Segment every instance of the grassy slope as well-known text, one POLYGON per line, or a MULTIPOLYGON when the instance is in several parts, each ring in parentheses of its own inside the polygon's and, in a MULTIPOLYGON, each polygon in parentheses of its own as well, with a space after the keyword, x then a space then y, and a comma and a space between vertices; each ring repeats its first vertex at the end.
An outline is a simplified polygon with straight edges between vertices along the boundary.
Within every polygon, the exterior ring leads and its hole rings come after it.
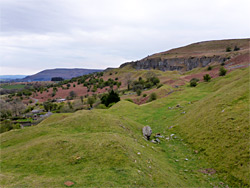
POLYGON ((201 83, 195 88, 182 86, 183 91, 174 93, 165 98, 140 106, 124 101, 120 102, 108 110, 80 111, 73 114, 58 114, 54 115, 35 127, 7 132, 1 135, 1 185, 5 187, 19 186, 23 187, 27 186, 37 187, 62 186, 65 181, 70 180, 76 182, 75 186, 130 186, 142 186, 157 187, 161 186, 180 187, 198 187, 220 186, 217 174, 233 185, 250 185, 248 178, 250 174, 247 170, 249 151, 245 149, 248 147, 249 126, 248 118, 249 74, 248 70, 237 70, 224 77, 217 78, 208 83, 201 83), (154 133, 159 132, 167 137, 173 133, 178 137, 170 141, 162 140, 161 144, 155 145, 144 140, 141 135, 141 128, 145 125, 151 125, 154 133), (204 168, 214 168, 219 172, 210 176, 198 172, 204 168), (183 138, 192 145, 187 145, 182 139, 183 138), (174 106, 178 104, 182 105, 181 109, 174 106), (198 149, 198 154, 193 152, 198 149), (168 129, 171 125, 174 128, 168 129), (186 114, 181 114, 184 110, 186 114))
POLYGON ((208 186, 210 181, 200 175, 198 177, 186 176, 178 171, 165 156, 166 151, 144 140, 141 135, 142 124, 137 123, 125 117, 121 117, 103 113, 103 111, 98 110, 94 111, 82 111, 72 114, 56 114, 46 120, 38 126, 20 130, 16 130, 1 134, 1 187, 62 187, 64 182, 68 180, 75 182, 75 187, 92 186, 102 186, 106 187, 115 186, 125 186, 174 187, 208 186))
POLYGON ((233 50, 235 46, 237 46, 241 49, 241 53, 244 53, 249 52, 249 43, 250 39, 249 38, 247 39, 242 39, 222 40, 208 41, 195 43, 182 47, 174 49, 169 50, 169 51, 158 53, 148 57, 149 58, 153 58, 160 57, 164 59, 167 58, 178 58, 187 57, 194 56, 192 57, 201 56, 226 55, 226 56, 231 55, 235 53, 234 51, 230 52, 226 52, 226 48, 229 47, 233 50))
POLYGON ((185 87, 185 91, 172 94, 170 96, 142 106, 136 110, 120 107, 118 111, 113 110, 113 113, 123 114, 143 124, 148 124, 153 128, 154 132, 160 132, 169 135, 172 133, 179 134, 189 142, 193 148, 193 150, 197 150, 202 157, 211 162, 213 168, 217 170, 221 177, 235 186, 246 185, 250 185, 249 178, 249 150, 247 150, 249 143, 249 69, 237 70, 224 77, 214 79, 209 83, 201 83, 195 88, 185 87), (181 108, 176 108, 177 103, 181 105, 181 108), (167 107, 176 107, 170 111, 167 107), (171 129, 166 129, 171 126, 175 127, 171 129), (186 111, 185 115, 180 113, 186 111), (192 100, 192 104, 188 103, 192 100))
POLYGON ((198 103, 194 104, 187 115, 179 120, 181 123, 178 131, 198 150, 202 151, 213 164, 216 169, 223 174, 224 177, 232 183, 236 180, 240 180, 239 183, 245 184, 249 184, 249 167, 249 150, 245 149, 249 147, 249 139, 250 135, 249 128, 249 70, 238 70, 223 78, 222 78, 217 82, 212 82, 202 87, 208 87, 211 89, 212 93, 198 103))

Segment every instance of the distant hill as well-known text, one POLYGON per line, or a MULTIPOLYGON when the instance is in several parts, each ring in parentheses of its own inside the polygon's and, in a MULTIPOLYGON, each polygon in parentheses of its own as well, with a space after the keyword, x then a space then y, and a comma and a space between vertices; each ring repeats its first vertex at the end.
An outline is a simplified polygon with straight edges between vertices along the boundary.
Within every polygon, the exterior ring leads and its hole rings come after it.
POLYGON ((3 81, 7 80, 5 81, 9 80, 22 79, 26 77, 28 75, 0 75, 0 80, 5 80, 3 81))
POLYGON ((77 69, 79 68, 71 69, 64 69, 59 68, 55 69, 50 69, 44 70, 33 75, 25 77, 19 81, 26 81, 24 82, 33 81, 50 81, 52 77, 61 77, 65 79, 70 79, 74 77, 82 76, 83 75, 92 73, 96 72, 100 72, 104 70, 96 69, 77 69))

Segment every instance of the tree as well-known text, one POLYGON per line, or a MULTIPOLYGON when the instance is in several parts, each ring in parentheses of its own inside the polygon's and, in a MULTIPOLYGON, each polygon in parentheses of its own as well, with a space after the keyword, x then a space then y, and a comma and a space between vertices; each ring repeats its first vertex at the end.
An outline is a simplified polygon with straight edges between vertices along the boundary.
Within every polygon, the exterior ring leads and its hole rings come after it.
POLYGON ((120 100, 119 94, 115 92, 112 90, 111 91, 109 94, 104 95, 101 99, 101 102, 103 105, 104 103, 107 108, 109 106, 109 104, 119 102, 120 100))
POLYGON ((85 97, 81 96, 80 97, 81 102, 83 105, 83 98, 85 97))
POLYGON ((227 70, 223 67, 221 67, 219 72, 219 76, 225 76, 227 72, 227 70))
POLYGON ((51 81, 62 81, 65 80, 61 77, 53 77, 52 76, 51 81))
POLYGON ((92 109, 94 102, 95 104, 95 99, 92 95, 91 97, 88 97, 87 103, 89 104, 92 109))
POLYGON ((207 74, 203 76, 204 81, 208 82, 209 81, 211 80, 211 76, 208 74, 207 74))
POLYGON ((69 94, 70 99, 73 99, 78 95, 74 92, 76 91, 70 91, 69 94))
POLYGON ((127 86, 127 89, 130 90, 130 85, 132 81, 132 74, 131 73, 127 73, 129 74, 125 75, 125 82, 127 86))
POLYGON ((67 85, 67 89, 69 89, 71 85, 68 83, 67 85))
POLYGON ((48 101, 46 102, 44 102, 43 105, 45 111, 47 111, 47 112, 52 110, 53 106, 52 102, 48 101))

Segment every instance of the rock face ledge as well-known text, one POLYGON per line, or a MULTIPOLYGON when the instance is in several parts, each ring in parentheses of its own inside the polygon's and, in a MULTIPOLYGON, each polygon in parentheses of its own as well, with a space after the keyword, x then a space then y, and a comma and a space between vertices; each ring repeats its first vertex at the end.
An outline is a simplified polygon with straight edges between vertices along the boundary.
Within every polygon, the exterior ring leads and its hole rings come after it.
POLYGON ((228 60, 227 58, 219 56, 214 56, 210 57, 202 56, 204 57, 200 57, 180 58, 165 59, 159 58, 145 58, 143 59, 138 61, 125 63, 120 66, 120 68, 122 68, 128 65, 130 65, 137 70, 142 69, 150 70, 151 69, 157 69, 163 71, 176 71, 174 70, 181 71, 188 71, 198 67, 204 67, 210 64, 211 63, 222 63, 228 60))

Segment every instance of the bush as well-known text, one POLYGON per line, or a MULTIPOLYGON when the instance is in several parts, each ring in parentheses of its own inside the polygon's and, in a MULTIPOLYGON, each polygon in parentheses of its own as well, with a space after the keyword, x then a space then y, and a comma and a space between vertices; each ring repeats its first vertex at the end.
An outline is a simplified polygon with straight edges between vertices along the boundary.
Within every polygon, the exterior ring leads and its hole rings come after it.
POLYGON ((75 91, 70 91, 69 93, 69 97, 70 99, 74 99, 77 95, 75 91))
POLYGON ((104 103, 107 108, 111 103, 115 103, 120 101, 120 99, 119 94, 115 92, 112 90, 111 91, 109 94, 104 95, 101 99, 101 102, 103 105, 104 103))
POLYGON ((219 76, 225 76, 227 72, 227 70, 223 67, 221 67, 219 72, 219 76))
POLYGON ((157 89, 158 89, 163 86, 163 84, 159 84, 158 86, 157 84, 157 89))
POLYGON ((143 97, 146 97, 147 95, 148 94, 143 94, 143 97))
POLYGON ((10 121, 6 120, 2 122, 1 121, 0 128, 0 133, 6 132, 13 129, 13 126, 10 121))
POLYGON ((227 47, 226 50, 226 52, 231 52, 232 51, 231 47, 227 47))
POLYGON ((194 80, 190 80, 190 86, 192 87, 196 87, 198 83, 196 83, 198 82, 194 80))
POLYGON ((136 92, 138 96, 140 96, 142 92, 139 88, 136 92))
POLYGON ((210 66, 209 65, 207 69, 208 71, 212 70, 212 67, 210 66))
POLYGON ((157 99, 157 97, 156 93, 151 93, 149 97, 148 102, 150 102, 157 99))
POLYGON ((234 49, 234 51, 239 51, 241 49, 239 47, 235 46, 234 49))
POLYGON ((190 82, 193 81, 199 82, 199 79, 197 78, 192 78, 190 81, 190 82))
POLYGON ((112 107, 115 103, 114 101, 112 104, 111 102, 108 106, 108 108, 112 107))
POLYGON ((208 82, 209 81, 211 80, 211 76, 208 74, 207 74, 203 76, 204 81, 208 82))
POLYGON ((107 109, 107 107, 103 104, 100 104, 94 108, 98 109, 107 109))
POLYGON ((134 101, 132 99, 129 98, 124 100, 134 103, 134 101))

